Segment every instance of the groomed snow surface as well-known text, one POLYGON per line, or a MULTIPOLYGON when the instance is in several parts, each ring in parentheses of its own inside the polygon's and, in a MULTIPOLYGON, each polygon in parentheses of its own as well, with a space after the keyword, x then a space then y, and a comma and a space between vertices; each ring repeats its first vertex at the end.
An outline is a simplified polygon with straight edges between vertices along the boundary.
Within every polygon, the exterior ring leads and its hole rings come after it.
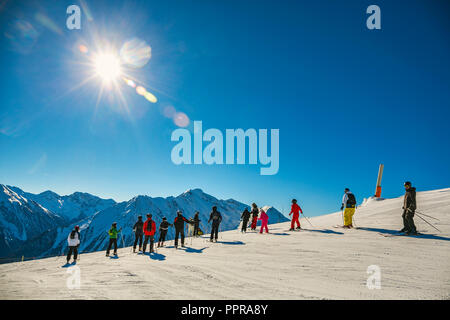
POLYGON ((427 235, 415 237, 398 236, 384 237, 402 228, 401 210, 403 197, 378 201, 369 200, 355 212, 355 223, 360 229, 349 230, 332 227, 342 223, 341 212, 309 219, 314 228, 302 217, 301 221, 304 231, 288 233, 289 223, 284 223, 269 225, 270 234, 242 233, 235 231, 221 232, 218 243, 211 243, 202 238, 185 240, 188 248, 175 250, 171 241, 153 255, 139 255, 131 253, 131 248, 119 249, 119 259, 107 258, 104 251, 82 254, 78 264, 81 280, 79 289, 67 289, 67 279, 73 275, 67 272, 73 267, 64 268, 65 257, 61 257, 0 265, 0 299, 271 299, 450 299, 450 189, 444 189, 417 193, 418 210, 440 220, 427 219, 443 232, 438 232, 419 218, 414 217, 418 230, 427 235), (379 266, 381 274, 381 289, 369 289, 366 284, 369 276, 367 270, 370 265, 379 266))

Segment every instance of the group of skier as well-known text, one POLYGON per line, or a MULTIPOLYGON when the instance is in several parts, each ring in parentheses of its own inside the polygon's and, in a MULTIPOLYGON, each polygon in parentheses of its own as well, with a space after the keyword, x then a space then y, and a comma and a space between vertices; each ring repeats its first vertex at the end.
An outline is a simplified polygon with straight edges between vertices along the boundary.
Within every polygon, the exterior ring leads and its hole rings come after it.
MULTIPOLYGON (((194 217, 188 220, 183 215, 179 209, 172 225, 164 216, 159 226, 159 237, 157 247, 163 247, 169 227, 175 227, 175 232, 174 247, 178 249, 178 239, 181 238, 181 247, 185 247, 185 235, 184 231, 185 223, 191 224, 193 229, 192 236, 197 237, 203 233, 200 228, 199 211, 195 212, 194 217)), ((156 223, 152 218, 152 214, 146 214, 147 219, 144 223, 142 216, 138 216, 138 221, 134 224, 133 229, 135 235, 135 239, 132 252, 136 252, 137 245, 139 245, 139 251, 146 252, 147 245, 149 242, 149 252, 154 253, 154 238, 156 231, 156 223)), ((412 187, 411 182, 404 182, 405 192, 402 215, 404 227, 400 232, 413 235, 418 234, 413 220, 416 208, 416 188, 412 187)), ((268 225, 269 217, 263 208, 260 208, 253 202, 251 212, 246 207, 241 216, 241 232, 246 233, 249 226, 251 230, 256 231, 257 222, 261 221, 260 235, 264 231, 269 234, 268 225)), ((353 216, 357 207, 356 197, 349 188, 345 188, 342 200, 341 210, 343 215, 343 228, 353 228, 353 216)), ((69 233, 68 244, 69 249, 67 257, 67 264, 70 260, 73 253, 75 263, 76 262, 81 239, 78 225, 69 233)), ((220 225, 223 218, 216 206, 213 206, 209 218, 208 223, 212 223, 211 227, 210 242, 217 242, 220 225)), ((299 218, 303 212, 296 199, 292 199, 291 210, 288 216, 292 216, 291 225, 289 231, 301 230, 299 218)), ((123 228, 117 229, 117 224, 115 221, 108 231, 109 239, 106 255, 108 257, 112 247, 114 247, 114 255, 117 255, 117 239, 123 228)))

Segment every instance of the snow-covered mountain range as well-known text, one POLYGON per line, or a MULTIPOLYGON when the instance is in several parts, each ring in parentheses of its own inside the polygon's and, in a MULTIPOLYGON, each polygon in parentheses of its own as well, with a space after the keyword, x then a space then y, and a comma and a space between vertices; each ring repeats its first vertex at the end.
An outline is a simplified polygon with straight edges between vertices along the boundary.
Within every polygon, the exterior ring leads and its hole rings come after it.
MULTIPOLYGON (((123 238, 119 238, 119 246, 126 245, 132 245, 134 238, 132 228, 139 214, 145 218, 146 213, 151 213, 155 222, 159 224, 164 216, 173 223, 177 210, 181 210, 186 218, 192 218, 196 210, 200 212, 201 228, 206 232, 210 231, 208 220, 212 206, 217 206, 223 217, 221 230, 230 230, 238 227, 242 211, 250 206, 232 199, 220 200, 204 192, 200 189, 191 189, 175 197, 171 196, 166 198, 141 195, 135 197, 128 201, 117 203, 111 199, 103 199, 87 193, 76 192, 67 196, 61 196, 51 191, 46 191, 39 194, 28 193, 16 187, 0 185, 0 257, 16 259, 24 255, 28 257, 40 257, 60 254, 66 251, 67 245, 67 236, 75 225, 80 225, 82 241, 80 247, 81 252, 90 252, 105 249, 108 237, 107 232, 113 222, 117 222, 119 228, 122 227, 123 238)), ((289 220, 273 207, 264 207, 270 218, 270 223, 283 222, 289 220)), ((174 235, 174 228, 169 228, 167 239, 172 239, 174 235)))

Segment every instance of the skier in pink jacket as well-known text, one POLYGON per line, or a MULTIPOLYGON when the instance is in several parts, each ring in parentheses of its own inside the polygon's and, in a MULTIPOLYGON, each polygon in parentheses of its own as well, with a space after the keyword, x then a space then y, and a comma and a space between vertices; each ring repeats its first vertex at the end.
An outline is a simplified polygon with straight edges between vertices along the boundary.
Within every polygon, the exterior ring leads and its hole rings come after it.
POLYGON ((260 233, 262 234, 263 232, 263 230, 265 227, 266 233, 269 233, 268 228, 268 222, 269 218, 265 211, 262 209, 260 209, 260 218, 259 216, 258 220, 261 220, 262 224, 261 225, 260 233))

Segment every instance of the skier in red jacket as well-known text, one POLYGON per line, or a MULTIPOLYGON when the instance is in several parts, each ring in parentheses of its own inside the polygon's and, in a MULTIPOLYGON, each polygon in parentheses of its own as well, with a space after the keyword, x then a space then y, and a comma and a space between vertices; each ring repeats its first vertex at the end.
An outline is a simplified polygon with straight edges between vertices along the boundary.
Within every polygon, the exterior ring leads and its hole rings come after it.
POLYGON ((154 221, 152 220, 152 216, 151 214, 147 214, 147 219, 145 222, 143 227, 145 236, 143 247, 143 253, 145 253, 148 240, 150 240, 150 251, 148 252, 152 253, 154 252, 153 248, 154 240, 154 236, 156 229, 156 225, 154 221))
POLYGON ((289 214, 289 215, 293 214, 293 218, 292 218, 290 231, 293 231, 295 226, 295 222, 297 224, 297 228, 295 229, 301 229, 300 225, 299 218, 300 213, 303 213, 302 210, 298 204, 296 199, 293 199, 292 202, 291 211, 289 214))

